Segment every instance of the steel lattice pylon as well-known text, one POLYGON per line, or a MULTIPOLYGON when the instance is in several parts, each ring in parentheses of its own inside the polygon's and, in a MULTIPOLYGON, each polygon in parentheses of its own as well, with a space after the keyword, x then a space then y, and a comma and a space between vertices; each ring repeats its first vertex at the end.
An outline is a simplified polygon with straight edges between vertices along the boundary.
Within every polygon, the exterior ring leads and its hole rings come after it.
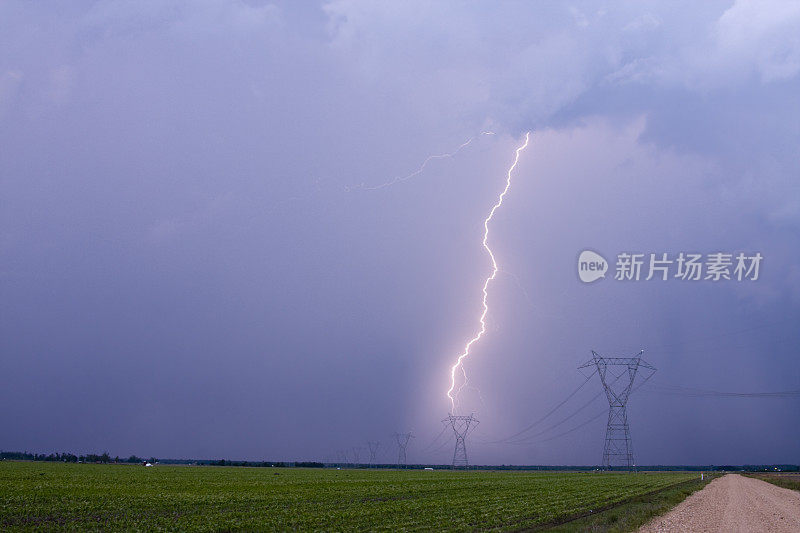
POLYGON ((398 447, 398 464, 403 466, 407 464, 407 455, 406 453, 408 444, 410 440, 413 436, 411 432, 406 433, 394 433, 393 436, 396 440, 398 447))
POLYGON ((353 447, 352 450, 352 454, 354 466, 358 466, 360 463, 360 453, 363 448, 359 447, 353 447))
POLYGON ((466 448, 465 440, 470 430, 477 426, 480 423, 474 415, 464 416, 457 416, 451 414, 441 422, 450 424, 454 432, 456 440, 452 466, 453 468, 469 466, 468 458, 466 448))
POLYGON ((380 442, 376 441, 368 441, 369 459, 369 465, 371 466, 375 464, 376 458, 377 453, 380 448, 380 442))
POLYGON ((592 350, 593 358, 579 368, 595 367, 605 391, 609 404, 609 410, 602 465, 604 469, 610 470, 617 466, 632 471, 636 469, 626 407, 637 376, 644 369, 648 374, 643 381, 650 378, 657 369, 642 359, 643 350, 635 357, 628 358, 618 357, 603 357, 592 350))

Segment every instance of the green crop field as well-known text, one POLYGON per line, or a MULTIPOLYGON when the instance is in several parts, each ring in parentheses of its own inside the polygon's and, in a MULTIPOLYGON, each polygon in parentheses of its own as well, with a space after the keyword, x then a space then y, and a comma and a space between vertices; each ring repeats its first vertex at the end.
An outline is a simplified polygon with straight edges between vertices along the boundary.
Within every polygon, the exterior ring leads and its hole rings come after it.
POLYGON ((139 466, 16 462, 0 462, 0 526, 3 530, 108 529, 143 530, 480 530, 518 530, 556 524, 590 511, 597 511, 698 477, 696 473, 587 473, 571 472, 368 470, 159 466, 148 468, 139 466))

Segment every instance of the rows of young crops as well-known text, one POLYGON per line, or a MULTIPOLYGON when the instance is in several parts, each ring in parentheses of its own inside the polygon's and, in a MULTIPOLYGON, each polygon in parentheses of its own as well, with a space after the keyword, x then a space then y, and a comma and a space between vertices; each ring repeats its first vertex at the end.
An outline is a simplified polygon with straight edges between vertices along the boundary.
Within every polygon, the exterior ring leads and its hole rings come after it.
POLYGON ((2 462, 0 466, 0 528, 89 528, 164 529, 171 530, 268 529, 337 530, 372 529, 415 529, 462 530, 492 528, 510 530, 550 522, 585 511, 598 508, 692 478, 692 473, 621 473, 343 470, 212 467, 156 467, 2 462))

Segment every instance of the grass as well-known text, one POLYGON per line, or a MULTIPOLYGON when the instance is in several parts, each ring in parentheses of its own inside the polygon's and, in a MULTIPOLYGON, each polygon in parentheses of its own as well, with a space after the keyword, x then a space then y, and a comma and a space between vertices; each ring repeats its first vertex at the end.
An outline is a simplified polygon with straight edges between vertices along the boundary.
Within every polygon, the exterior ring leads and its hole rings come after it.
POLYGON ((633 497, 627 501, 602 512, 589 514, 567 522, 542 529, 554 532, 565 533, 584 532, 588 531, 598 533, 616 533, 636 530, 656 516, 663 515, 694 492, 706 486, 710 481, 719 476, 715 474, 706 474, 702 482, 696 474, 693 478, 649 493, 633 497))
MULTIPOLYGON (((695 479, 696 473, 621 473, 363 470, 160 466, 147 469, 141 466, 10 462, 0 462, 0 530, 107 530, 111 529, 184 531, 249 530, 486 530, 509 531, 555 526, 591 511, 597 512, 607 508, 623 517, 613 522, 638 525, 647 512, 665 510, 681 496, 690 485, 677 485, 695 479), (658 494, 672 494, 661 503, 648 503, 658 494), (631 520, 627 517, 632 513, 639 517, 631 520)), ((581 520, 572 520, 569 531, 581 530, 581 520)), ((597 525, 589 522, 584 525, 590 530, 597 525)))
POLYGON ((749 473, 748 476, 763 480, 778 486, 794 490, 800 490, 800 473, 749 473))

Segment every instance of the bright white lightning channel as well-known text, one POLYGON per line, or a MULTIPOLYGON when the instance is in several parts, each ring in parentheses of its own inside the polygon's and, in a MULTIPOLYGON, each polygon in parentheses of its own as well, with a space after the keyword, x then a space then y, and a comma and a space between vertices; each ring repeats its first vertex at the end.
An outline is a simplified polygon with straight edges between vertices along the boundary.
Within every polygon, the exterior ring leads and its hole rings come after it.
POLYGON ((489 231, 489 224, 498 208, 502 205, 505 196, 509 190, 511 185, 512 174, 519 161, 520 153, 528 146, 530 133, 526 131, 524 143, 516 149, 514 161, 507 171, 505 187, 501 193, 484 221, 484 232, 482 245, 490 257, 492 265, 492 271, 483 284, 482 312, 479 319, 480 328, 476 335, 467 342, 463 351, 458 357, 455 363, 451 368, 451 385, 447 392, 451 405, 451 413, 455 413, 458 395, 467 383, 468 379, 463 364, 464 359, 468 357, 472 346, 486 333, 486 325, 485 321, 488 311, 488 287, 490 282, 495 279, 499 270, 494 254, 488 245, 489 231), (464 381, 454 395, 453 393, 456 387, 456 373, 459 369, 464 377, 464 381))

